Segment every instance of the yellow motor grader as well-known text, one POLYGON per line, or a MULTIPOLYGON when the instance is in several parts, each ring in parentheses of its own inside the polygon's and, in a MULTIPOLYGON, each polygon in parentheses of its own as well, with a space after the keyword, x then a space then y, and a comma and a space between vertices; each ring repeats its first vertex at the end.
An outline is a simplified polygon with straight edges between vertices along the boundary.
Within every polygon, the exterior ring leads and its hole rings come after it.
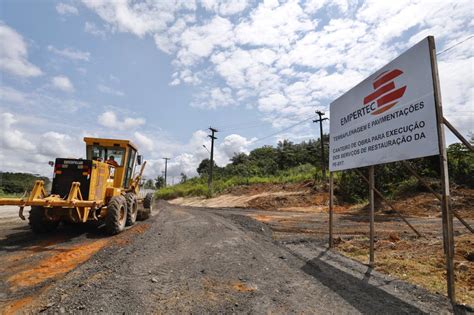
POLYGON ((104 222, 107 233, 114 235, 124 230, 126 225, 133 225, 137 219, 144 220, 150 216, 153 204, 153 194, 149 193, 143 198, 139 197, 140 182, 146 162, 141 163, 142 157, 138 155, 136 146, 128 140, 93 138, 86 137, 84 140, 86 144, 86 159, 57 158, 54 163, 50 163, 54 168, 54 172, 51 191, 49 195, 45 192, 44 182, 40 180, 36 181, 31 193, 25 198, 0 198, 0 205, 15 205, 20 207, 19 214, 20 218, 25 220, 23 213, 24 207, 30 206, 29 224, 35 233, 45 233, 55 230, 60 222, 71 223, 104 222), (138 173, 134 176, 135 166, 142 165, 138 173))

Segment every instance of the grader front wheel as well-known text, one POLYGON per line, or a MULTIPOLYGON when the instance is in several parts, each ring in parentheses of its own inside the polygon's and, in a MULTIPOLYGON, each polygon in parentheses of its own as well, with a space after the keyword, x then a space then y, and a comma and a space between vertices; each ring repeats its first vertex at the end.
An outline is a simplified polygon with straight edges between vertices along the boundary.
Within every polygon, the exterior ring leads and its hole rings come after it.
POLYGON ((133 193, 127 193, 125 196, 126 201, 127 205, 127 216, 126 225, 129 226, 134 225, 136 221, 137 217, 138 209, 138 204, 136 195, 133 193))
POLYGON ((144 220, 148 219, 151 215, 152 210, 154 201, 153 194, 154 193, 147 193, 143 201, 143 208, 138 214, 138 219, 140 220, 144 220))
POLYGON ((127 216, 127 206, 125 198, 122 196, 113 196, 110 200, 107 206, 107 215, 105 221, 105 226, 108 234, 113 235, 117 234, 123 231, 125 228, 127 216))

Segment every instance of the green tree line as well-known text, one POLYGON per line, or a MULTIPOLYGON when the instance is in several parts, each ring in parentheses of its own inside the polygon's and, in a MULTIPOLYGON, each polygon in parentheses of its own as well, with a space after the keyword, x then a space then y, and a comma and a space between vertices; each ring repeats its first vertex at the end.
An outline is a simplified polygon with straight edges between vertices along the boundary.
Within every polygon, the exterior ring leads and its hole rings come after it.
MULTIPOLYGON (((321 158, 320 139, 297 143, 287 140, 280 141, 276 146, 264 146, 253 150, 248 153, 241 153, 235 154, 227 165, 222 167, 214 163, 214 191, 218 193, 231 186, 254 183, 269 182, 277 183, 311 179, 317 184, 321 181, 321 158)), ((375 166, 377 188, 389 196, 426 190, 411 174, 401 162, 396 162, 375 166)), ((474 154, 463 145, 459 143, 454 143, 447 148, 450 181, 454 184, 474 189, 474 154)), ((351 202, 367 199, 368 192, 367 185, 357 172, 352 170, 342 171, 335 174, 336 194, 343 200, 351 202)), ((179 185, 162 189, 162 196, 204 195, 207 191, 207 181, 210 164, 210 159, 203 159, 197 169, 198 177, 190 179, 184 178, 179 185)), ((427 180, 434 189, 439 189, 440 164, 438 155, 409 161, 419 174, 427 180)), ((329 136, 324 134, 325 152, 324 162, 328 163, 329 147, 328 149, 329 136)), ((470 140, 474 144, 474 135, 470 135, 470 140)), ((155 187, 162 187, 157 179, 155 187)), ((361 168, 362 172, 367 174, 367 169, 361 168)))
POLYGON ((30 191, 33 187, 36 180, 43 180, 45 183, 45 187, 49 187, 50 179, 46 177, 38 175, 26 173, 18 173, 4 172, 0 172, 0 194, 20 194, 26 191, 30 191))

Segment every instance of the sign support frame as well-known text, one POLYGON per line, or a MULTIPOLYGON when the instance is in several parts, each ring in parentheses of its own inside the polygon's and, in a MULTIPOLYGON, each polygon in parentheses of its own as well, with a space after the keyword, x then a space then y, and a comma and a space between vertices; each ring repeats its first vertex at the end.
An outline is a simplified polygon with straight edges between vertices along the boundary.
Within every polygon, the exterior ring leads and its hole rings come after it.
POLYGON ((329 242, 328 246, 330 250, 333 246, 333 216, 334 196, 334 172, 329 172, 329 242))
POLYGON ((439 75, 437 65, 435 41, 433 36, 428 36, 429 49, 432 72, 434 94, 437 122, 438 141, 440 162, 440 170, 442 190, 442 199, 441 203, 443 234, 443 241, 445 256, 445 260, 447 275, 447 290, 448 296, 453 304, 456 302, 455 296, 454 262, 454 243, 453 220, 453 215, 450 208, 450 201, 449 178, 447 156, 444 128, 444 121, 439 80, 439 75))
POLYGON ((374 267, 375 262, 374 261, 374 239, 375 231, 374 225, 375 207, 374 190, 375 186, 374 171, 374 166, 372 165, 370 166, 369 167, 369 193, 370 215, 370 227, 369 236, 370 240, 369 251, 369 265, 370 267, 374 267))
MULTIPOLYGON (((439 79, 439 74, 437 65, 435 41, 433 36, 427 37, 431 71, 431 81, 436 121, 433 125, 432 132, 436 127, 437 139, 437 155, 439 155, 440 165, 440 175, 442 192, 441 195, 434 194, 440 201, 440 206, 442 214, 442 222, 443 244, 445 259, 445 263, 447 287, 447 294, 449 299, 454 306, 456 302, 455 287, 454 260, 454 235, 453 218, 454 214, 472 233, 472 228, 463 221, 454 210, 451 209, 449 179, 448 160, 446 147, 445 126, 449 128, 467 147, 472 152, 474 151, 473 146, 459 134, 455 128, 443 117, 442 104, 439 79)), ((374 235, 374 192, 381 196, 380 192, 374 187, 374 164, 369 166, 369 177, 367 180, 355 166, 355 169, 365 180, 369 185, 370 219, 370 241, 369 266, 373 267, 374 259, 373 245, 374 235)), ((329 248, 333 248, 333 212, 334 192, 333 173, 339 169, 331 170, 330 166, 329 197, 329 248)), ((420 180, 419 176, 415 172, 406 161, 410 157, 406 157, 400 160, 420 180)), ((420 235, 413 226, 406 221, 401 214, 396 211, 419 237, 420 235)), ((385 164, 388 162, 383 162, 380 164, 385 164)), ((432 145, 436 145, 434 141, 432 145)))

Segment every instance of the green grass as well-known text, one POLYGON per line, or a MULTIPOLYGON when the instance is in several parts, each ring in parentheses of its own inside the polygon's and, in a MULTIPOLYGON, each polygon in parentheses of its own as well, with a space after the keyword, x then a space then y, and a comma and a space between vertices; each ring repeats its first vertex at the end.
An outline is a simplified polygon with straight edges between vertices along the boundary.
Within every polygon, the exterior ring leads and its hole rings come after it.
MULTIPOLYGON (((288 170, 282 171, 273 176, 253 176, 249 177, 235 176, 224 178, 216 178, 213 182, 213 191, 214 195, 220 194, 226 190, 235 186, 268 183, 274 184, 291 183, 295 183, 313 179, 318 169, 310 165, 302 165, 288 170)), ((198 177, 190 179, 184 183, 166 187, 158 190, 155 196, 160 199, 172 199, 180 197, 197 196, 208 196, 207 176, 203 177, 198 177)))
POLYGON ((0 189, 0 198, 19 198, 23 196, 23 194, 21 193, 7 193, 0 189))

